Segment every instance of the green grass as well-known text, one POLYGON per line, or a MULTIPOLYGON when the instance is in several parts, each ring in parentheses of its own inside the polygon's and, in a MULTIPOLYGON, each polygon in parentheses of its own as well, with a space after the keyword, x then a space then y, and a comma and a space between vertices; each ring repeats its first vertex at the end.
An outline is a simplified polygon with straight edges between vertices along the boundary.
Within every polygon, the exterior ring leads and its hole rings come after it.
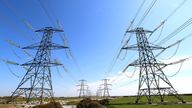
MULTIPOLYGON (((153 101, 154 104, 150 105, 151 104, 146 104, 148 103, 146 98, 144 97, 140 99, 139 104, 135 104, 136 97, 132 96, 126 97, 115 97, 109 101, 109 106, 108 104, 107 108, 192 108, 192 99, 192 95, 186 95, 182 96, 183 98, 186 102, 190 102, 191 104, 187 103, 188 104, 178 104, 178 102, 181 102, 173 96, 166 96, 164 99, 165 102, 164 103, 160 103, 159 99, 157 98, 156 97, 153 101)), ((59 100, 63 101, 61 100, 66 101, 68 101, 68 104, 70 104, 74 105, 78 103, 82 99, 80 99, 76 97, 69 98, 65 97, 61 98, 55 98, 56 101, 61 101, 59 100)), ((15 101, 19 102, 24 100, 23 99, 18 99, 15 101)), ((4 107, 0 106, 0 108, 6 108, 4 107)))
MULTIPOLYGON (((108 107, 109 108, 192 108, 192 104, 182 104, 178 104, 178 102, 181 102, 173 96, 166 96, 164 99, 165 102, 164 103, 160 103, 158 98, 155 98, 153 101, 154 104, 147 104, 147 99, 143 97, 139 102, 139 104, 135 104, 136 97, 131 96, 129 97, 120 97, 110 100, 108 107)), ((183 98, 186 102, 190 102, 192 103, 192 95, 185 95, 181 97, 183 97, 183 98)))
POLYGON ((192 108, 192 105, 185 105, 187 104, 183 105, 184 104, 181 105, 177 104, 175 105, 155 105, 157 106, 153 105, 110 105, 106 108, 192 108))

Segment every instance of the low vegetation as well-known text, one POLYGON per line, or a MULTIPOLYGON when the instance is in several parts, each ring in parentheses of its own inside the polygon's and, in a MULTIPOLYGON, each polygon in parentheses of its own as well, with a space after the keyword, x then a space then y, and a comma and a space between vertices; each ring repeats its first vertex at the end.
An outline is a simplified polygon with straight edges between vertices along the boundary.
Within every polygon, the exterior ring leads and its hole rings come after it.
POLYGON ((99 102, 101 101, 96 100, 92 100, 88 98, 82 100, 77 104, 77 108, 104 108, 106 107, 99 102))
MULTIPOLYGON (((135 104, 135 101, 136 97, 132 96, 125 96, 117 97, 113 97, 109 100, 92 100, 88 98, 82 100, 82 99, 76 97, 72 98, 64 98, 66 97, 61 98, 57 98, 54 100, 58 101, 54 103, 53 102, 40 106, 38 105, 32 108, 62 108, 61 104, 59 103, 58 102, 67 102, 67 105, 77 105, 77 108, 192 108, 192 95, 184 95, 182 96, 186 103, 184 104, 182 103, 173 96, 165 96, 165 100, 164 103, 159 102, 159 100, 154 98, 153 103, 154 104, 148 104, 146 98, 141 98, 141 99, 138 104, 135 104)), ((0 104, 0 108, 23 108, 23 107, 15 105, 7 104, 0 104)), ((17 99, 17 102, 19 102, 22 100, 17 99)))
POLYGON ((61 104, 58 102, 51 102, 46 104, 40 105, 38 105, 31 108, 63 108, 61 104))
POLYGON ((184 103, 179 103, 179 99, 178 101, 174 96, 166 96, 165 98, 165 102, 163 103, 161 103, 157 100, 153 100, 156 101, 152 104, 148 104, 146 99, 144 98, 141 99, 140 102, 141 103, 135 104, 135 99, 137 98, 133 96, 127 97, 117 97, 109 101, 109 106, 108 104, 107 108, 192 108, 192 95, 184 95, 183 98, 187 103, 183 104, 184 103))

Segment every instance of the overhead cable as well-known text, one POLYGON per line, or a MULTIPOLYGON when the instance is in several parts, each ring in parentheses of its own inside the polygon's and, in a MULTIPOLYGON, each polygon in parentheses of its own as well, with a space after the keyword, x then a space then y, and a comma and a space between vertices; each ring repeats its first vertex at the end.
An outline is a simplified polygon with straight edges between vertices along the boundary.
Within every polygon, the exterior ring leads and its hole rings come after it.
POLYGON ((183 0, 173 11, 169 14, 165 20, 166 20, 166 21, 178 11, 186 2, 188 0, 183 0))
POLYGON ((44 11, 48 18, 52 25, 53 24, 54 26, 54 21, 50 15, 48 11, 45 7, 41 0, 38 0, 39 3, 41 7, 44 11))
POLYGON ((177 28, 171 33, 159 42, 159 44, 162 44, 166 42, 172 38, 186 28, 190 25, 192 24, 192 18, 188 19, 187 21, 177 28))
POLYGON ((158 0, 153 0, 145 12, 137 25, 137 27, 139 27, 143 21, 144 21, 146 17, 149 13, 157 1, 158 0))
MULTIPOLYGON (((160 25, 154 29, 152 33, 151 33, 149 37, 150 39, 151 35, 155 34, 153 33, 155 32, 162 26, 161 32, 162 34, 163 27, 166 21, 167 23, 168 19, 174 15, 186 2, 188 0, 183 0, 172 12, 168 15, 166 19, 162 21, 160 25)), ((159 38, 158 37, 158 39, 159 39, 159 38)))
POLYGON ((173 77, 177 75, 180 71, 182 67, 184 62, 183 61, 180 65, 178 70, 176 70, 178 71, 173 74, 171 75, 168 75, 168 77, 173 77))
MULTIPOLYGON (((143 1, 140 5, 133 19, 130 23, 127 29, 124 34, 119 48, 118 47, 117 55, 114 56, 112 60, 112 63, 111 63, 107 72, 104 73, 108 76, 109 74, 112 70, 117 61, 118 58, 120 58, 120 56, 122 49, 121 51, 122 43, 123 43, 128 32, 132 27, 138 15, 143 7, 144 3, 145 5, 146 0, 143 0, 143 1)), ((130 35, 126 41, 125 45, 127 43, 128 43, 131 38, 132 33, 131 35, 130 33, 130 35)), ((124 57, 123 58, 124 60, 124 57)))

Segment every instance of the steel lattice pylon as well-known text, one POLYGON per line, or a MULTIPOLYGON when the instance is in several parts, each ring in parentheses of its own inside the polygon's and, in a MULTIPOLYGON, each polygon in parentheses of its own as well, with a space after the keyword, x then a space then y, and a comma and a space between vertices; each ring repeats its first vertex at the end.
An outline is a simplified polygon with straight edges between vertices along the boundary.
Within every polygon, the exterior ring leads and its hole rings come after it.
POLYGON ((51 75, 51 71, 50 67, 54 66, 63 65, 59 63, 57 63, 51 60, 51 50, 57 49, 68 48, 67 46, 64 46, 53 43, 52 40, 53 33, 58 32, 63 32, 63 30, 57 29, 50 27, 45 27, 45 28, 38 30, 35 31, 38 32, 42 32, 43 34, 42 38, 40 42, 41 43, 36 43, 29 46, 22 48, 25 49, 33 49, 37 50, 35 57, 30 61, 24 64, 21 65, 27 67, 28 67, 26 73, 19 84, 15 90, 12 94, 10 98, 7 102, 11 102, 12 101, 19 96, 25 96, 26 100, 26 103, 28 103, 34 99, 34 98, 39 100, 40 104, 44 104, 42 103, 47 99, 52 99, 53 101, 53 95, 54 97, 53 91, 51 75))
POLYGON ((103 87, 103 90, 102 88, 103 92, 103 98, 107 99, 108 98, 110 97, 109 91, 110 89, 109 90, 109 85, 110 85, 112 84, 108 84, 108 80, 110 79, 103 79, 103 85, 102 83, 103 87))
POLYGON ((87 89, 85 88, 89 87, 85 84, 86 80, 82 80, 84 79, 80 80, 78 81, 80 81, 80 85, 76 85, 81 87, 80 88, 79 90, 78 88, 79 92, 79 98, 85 98, 87 95, 87 89))
POLYGON ((184 100, 179 96, 177 92, 172 85, 164 73, 162 69, 167 66, 167 64, 159 62, 156 58, 154 54, 153 55, 153 50, 163 49, 165 48, 155 45, 149 43, 146 34, 148 33, 152 33, 151 31, 145 30, 142 28, 135 28, 137 29, 127 31, 130 33, 134 33, 136 34, 137 44, 131 45, 128 46, 128 45, 123 46, 122 49, 128 50, 127 49, 133 50, 137 50, 139 54, 139 59, 136 60, 132 63, 127 66, 132 66, 139 67, 140 71, 139 76, 139 84, 136 102, 137 104, 138 102, 142 96, 146 96, 147 99, 149 104, 153 103, 152 102, 153 97, 155 97, 159 96, 162 103, 164 100, 164 96, 168 94, 174 95, 175 97, 184 103, 184 100))

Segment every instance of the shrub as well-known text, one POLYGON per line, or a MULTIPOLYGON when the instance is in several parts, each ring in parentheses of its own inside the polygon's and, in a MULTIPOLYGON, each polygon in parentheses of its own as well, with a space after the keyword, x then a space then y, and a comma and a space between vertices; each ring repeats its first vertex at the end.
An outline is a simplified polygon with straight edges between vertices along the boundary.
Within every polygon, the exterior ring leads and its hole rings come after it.
POLYGON ((106 108, 100 104, 99 101, 95 100, 92 100, 88 98, 81 100, 77 106, 77 108, 106 108))
POLYGON ((38 105, 31 108, 63 108, 61 104, 58 102, 51 102, 46 104, 40 105, 38 105))

